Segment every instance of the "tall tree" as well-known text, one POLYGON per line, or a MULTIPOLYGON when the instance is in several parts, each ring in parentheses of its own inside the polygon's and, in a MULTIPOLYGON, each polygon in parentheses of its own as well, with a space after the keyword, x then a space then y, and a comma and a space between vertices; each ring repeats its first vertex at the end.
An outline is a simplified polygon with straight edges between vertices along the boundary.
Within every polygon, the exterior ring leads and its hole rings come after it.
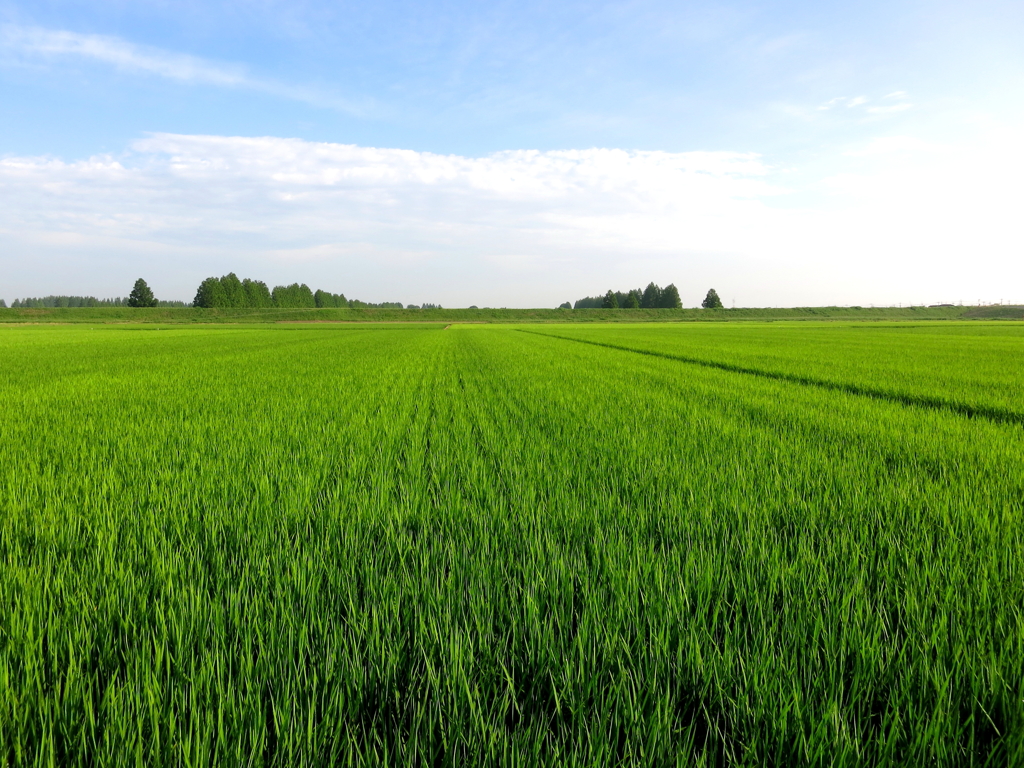
POLYGON ((193 307, 212 308, 226 306, 226 296, 220 280, 215 277, 209 277, 200 284, 193 302, 193 307))
MULTIPOLYGON (((153 307, 157 306, 157 301, 148 285, 144 279, 139 278, 135 283, 133 288, 129 295, 127 303, 129 307, 153 307)), ((68 306, 69 302, 65 301, 64 306, 68 306)))
POLYGON ((628 309, 640 309, 642 294, 638 289, 633 289, 627 294, 621 308, 628 309))
POLYGON ((715 289, 711 288, 702 303, 702 307, 706 309, 716 309, 724 307, 721 300, 715 289))
POLYGON ((273 290, 272 294, 275 306, 286 308, 314 308, 316 304, 312 290, 305 284, 294 283, 288 286, 276 286, 273 290))
POLYGON ((231 272, 221 278, 220 280, 224 293, 227 307, 242 307, 246 306, 246 295, 241 282, 235 273, 231 272))
POLYGON ((348 307, 348 301, 343 294, 334 294, 321 290, 317 290, 314 294, 314 301, 317 308, 343 308, 348 307))
POLYGON ((652 309, 660 306, 661 296, 661 288, 652 282, 644 289, 641 301, 641 307, 645 309, 652 309))
POLYGON ((609 290, 606 294, 603 301, 603 308, 608 309, 618 309, 619 304, 615 292, 609 290))
POLYGON ((674 284, 670 284, 662 290, 659 303, 660 308, 677 309, 683 308, 678 290, 674 284))
POLYGON ((273 300, 269 289, 263 281, 247 279, 242 280, 241 284, 245 299, 245 306, 256 308, 264 308, 273 306, 273 300))

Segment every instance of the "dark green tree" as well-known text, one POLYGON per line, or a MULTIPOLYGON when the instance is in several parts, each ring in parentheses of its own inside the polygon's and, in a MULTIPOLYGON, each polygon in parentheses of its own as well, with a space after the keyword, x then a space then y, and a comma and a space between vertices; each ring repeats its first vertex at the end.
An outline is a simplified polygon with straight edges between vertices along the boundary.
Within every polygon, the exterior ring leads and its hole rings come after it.
POLYGON ((650 309, 659 307, 661 298, 661 288, 652 282, 644 289, 641 301, 641 307, 645 309, 650 309))
POLYGON ((246 295, 242 283, 235 273, 231 272, 220 278, 220 281, 224 292, 225 302, 224 306, 231 307, 246 307, 246 295))
MULTIPOLYGON (((139 278, 135 283, 133 288, 129 295, 127 303, 129 307, 153 307, 157 306, 157 301, 148 285, 144 279, 139 278)), ((68 306, 69 302, 65 301, 63 306, 68 306)))
POLYGON ((312 290, 305 284, 294 283, 288 286, 276 286, 273 290, 272 294, 275 306, 283 308, 314 308, 316 304, 312 290))
POLYGON ((633 289, 627 294, 622 304, 622 308, 627 309, 639 309, 641 306, 642 293, 637 289, 633 289))
POLYGON ((0 308, 7 308, 7 306, 6 302, 2 299, 0 299, 0 308))
POLYGON ((265 283, 261 281, 256 281, 246 278, 241 283, 245 301, 244 306, 256 308, 265 308, 273 306, 273 300, 269 289, 265 283))
POLYGON ((348 308, 348 302, 344 294, 334 294, 321 290, 317 290, 314 294, 314 298, 315 306, 319 308, 348 308))
POLYGON ((569 302, 565 302, 558 306, 559 309, 572 309, 572 304, 569 302))
POLYGON ((677 309, 683 308, 678 290, 674 284, 670 284, 661 291, 659 304, 660 308, 677 309))
POLYGON ((606 309, 618 309, 619 304, 615 292, 609 290, 605 295, 602 306, 606 309))
POLYGON ((706 309, 716 309, 724 307, 721 300, 715 289, 711 288, 702 303, 702 307, 706 309))
POLYGON ((209 277, 200 284, 193 302, 193 307, 212 308, 226 306, 226 296, 220 280, 215 277, 209 277))

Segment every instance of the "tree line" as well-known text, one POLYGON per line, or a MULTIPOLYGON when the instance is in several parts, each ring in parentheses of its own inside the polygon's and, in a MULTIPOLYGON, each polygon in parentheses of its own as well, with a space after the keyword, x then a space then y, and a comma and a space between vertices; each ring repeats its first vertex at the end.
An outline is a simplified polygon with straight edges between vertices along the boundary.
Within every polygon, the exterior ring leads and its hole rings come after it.
MULTIPOLYGON (((9 308, 69 308, 92 307, 124 307, 131 306, 129 297, 120 297, 101 299, 89 296, 58 296, 53 295, 37 298, 15 299, 9 308)), ((183 301, 169 301, 161 300, 151 305, 162 307, 187 307, 187 303, 183 301)), ((7 308, 7 303, 0 298, 0 308, 7 308)))
MULTIPOLYGON (((371 303, 348 299, 343 295, 320 290, 312 291, 305 283, 269 288, 263 281, 239 278, 232 272, 219 278, 209 277, 200 284, 191 306, 205 308, 348 308, 421 309, 412 303, 404 307, 400 302, 371 303)), ((578 299, 573 306, 567 301, 559 309, 653 309, 657 308, 680 309, 682 305, 678 290, 673 283, 663 288, 652 282, 644 289, 634 289, 624 292, 609 290, 605 295, 578 299)), ((82 296, 48 296, 40 298, 15 299, 10 308, 119 307, 186 307, 186 302, 157 300, 144 279, 139 277, 128 297, 107 299, 82 296)), ((711 288, 702 303, 702 308, 721 309, 723 305, 716 290, 711 288)), ((441 305, 424 303, 422 309, 442 309, 441 305)), ((7 308, 5 301, 0 298, 0 308, 7 308)))
MULTIPOLYGON (((364 308, 403 309, 403 304, 399 302, 370 303, 347 298, 343 295, 321 290, 312 291, 308 285, 296 283, 286 286, 277 286, 271 289, 263 281, 246 278, 241 280, 233 272, 219 278, 210 276, 201 283, 191 306, 207 308, 364 308)), ((438 305, 423 304, 424 308, 442 308, 438 305)), ((414 305, 408 305, 409 309, 419 309, 414 305)))
MULTIPOLYGON (((653 309, 657 308, 678 309, 682 307, 678 290, 673 283, 663 288, 651 282, 644 290, 634 289, 624 292, 610 290, 602 296, 585 297, 576 301, 573 306, 568 301, 560 305, 559 309, 653 309)), ((716 290, 712 288, 708 292, 701 306, 706 309, 716 309, 724 307, 716 290)))
MULTIPOLYGON (((587 297, 577 300, 571 308, 576 309, 604 308, 609 309, 653 309, 658 308, 677 309, 682 307, 679 291, 673 283, 663 288, 652 282, 644 289, 634 289, 623 292, 610 290, 602 296, 587 297)), ((561 308, 570 308, 567 301, 561 308)))

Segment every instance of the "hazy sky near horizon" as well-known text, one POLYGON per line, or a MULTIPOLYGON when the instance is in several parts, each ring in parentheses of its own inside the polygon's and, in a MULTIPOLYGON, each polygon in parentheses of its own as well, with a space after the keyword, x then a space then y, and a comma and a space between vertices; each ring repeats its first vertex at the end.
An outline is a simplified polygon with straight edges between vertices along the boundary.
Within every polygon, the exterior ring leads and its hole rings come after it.
POLYGON ((673 281, 690 307, 711 287, 736 306, 1024 301, 1024 45, 1024 5, 1019 2, 657 2, 394 2, 99 0, 0 1, 0 299, 52 294, 125 295, 138 275, 145 277, 160 298, 190 300, 202 278, 231 272, 277 284, 299 281, 368 301, 434 302, 449 306, 549 306, 606 291, 673 281))

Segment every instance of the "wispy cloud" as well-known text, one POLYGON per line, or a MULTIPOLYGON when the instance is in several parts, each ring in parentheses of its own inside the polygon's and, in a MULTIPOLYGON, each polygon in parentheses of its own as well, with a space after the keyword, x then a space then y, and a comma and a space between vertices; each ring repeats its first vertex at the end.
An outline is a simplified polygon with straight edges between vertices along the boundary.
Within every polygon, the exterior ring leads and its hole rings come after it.
POLYGON ((323 107, 358 113, 366 112, 367 105, 325 94, 304 86, 287 84, 252 76, 243 65, 220 62, 157 48, 137 45, 115 36, 84 34, 63 30, 6 25, 0 28, 0 46, 9 53, 32 59, 49 59, 74 58, 90 60, 110 65, 124 72, 153 75, 180 82, 231 88, 243 88, 262 92, 323 107))
POLYGON ((24 55, 47 57, 76 57, 90 59, 113 65, 125 71, 153 74, 174 80, 226 86, 253 86, 259 83, 248 77, 241 66, 220 64, 196 57, 153 48, 138 46, 113 36, 89 35, 67 31, 9 26, 5 26, 0 34, 5 48, 24 55))
MULTIPOLYGON (((817 106, 814 111, 819 113, 832 111, 841 108, 849 110, 854 110, 853 114, 864 116, 879 116, 906 111, 912 107, 907 93, 903 91, 895 91, 881 98, 882 104, 871 104, 869 98, 863 95, 854 97, 841 96, 833 98, 817 106)), ((791 107, 788 111, 793 114, 804 115, 810 115, 805 108, 791 107)))
POLYGON ((863 105, 868 102, 868 98, 864 96, 848 97, 835 97, 817 107, 817 111, 828 111, 832 109, 840 107, 853 108, 863 105))
POLYGON ((883 97, 883 101, 888 103, 880 105, 874 105, 867 108, 866 111, 871 114, 879 115, 900 112, 910 109, 912 105, 909 101, 909 95, 903 91, 898 91, 887 94, 883 97))

